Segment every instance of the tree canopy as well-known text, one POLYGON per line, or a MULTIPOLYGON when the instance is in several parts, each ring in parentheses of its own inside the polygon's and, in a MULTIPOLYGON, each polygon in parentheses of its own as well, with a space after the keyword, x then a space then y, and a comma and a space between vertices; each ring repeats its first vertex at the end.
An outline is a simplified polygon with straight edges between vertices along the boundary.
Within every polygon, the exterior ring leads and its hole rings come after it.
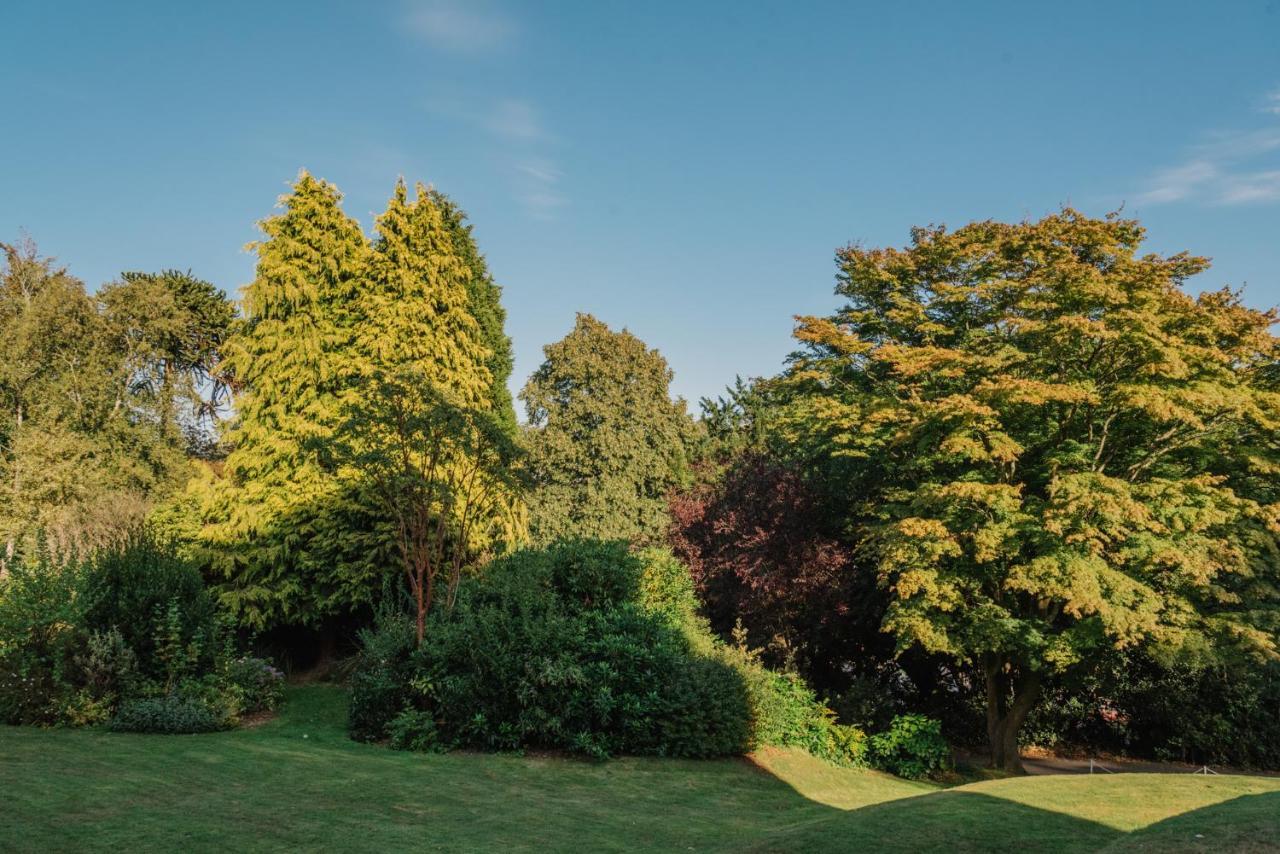
POLYGON ((529 462, 534 492, 530 502, 530 532, 539 543, 574 537, 609 539, 650 540, 662 537, 667 526, 666 493, 688 476, 688 455, 694 427, 682 400, 669 398, 669 385, 673 375, 664 358, 626 330, 617 333, 589 314, 579 314, 573 329, 565 338, 544 348, 545 359, 520 394, 527 407, 529 462))
POLYGON ((4 246, 5 262, 0 274, 0 536, 0 547, 9 552, 38 529, 59 546, 94 547, 119 538, 144 518, 155 500, 179 488, 186 473, 184 453, 205 445, 210 431, 204 417, 218 402, 208 381, 216 347, 232 321, 233 306, 214 286, 183 272, 130 273, 90 295, 81 282, 43 257, 29 241, 19 246, 4 246))
POLYGON ((892 599, 882 623, 900 642, 976 665, 987 686, 988 728, 995 765, 1017 768, 1017 728, 1036 701, 1043 676, 1081 665, 1098 649, 1156 643, 1181 649, 1273 656, 1277 654, 1277 419, 1275 314, 1250 310, 1229 290, 1189 296, 1181 286, 1208 263, 1193 255, 1139 255, 1144 229, 1118 216, 1095 220, 1068 209, 1037 222, 919 228, 905 250, 848 247, 838 253, 838 293, 849 301, 834 317, 800 317, 796 332, 806 349, 794 357, 786 379, 796 397, 787 424, 791 438, 841 468, 847 505, 861 546, 892 599))
POLYGON ((289 193, 280 200, 281 213, 260 223, 266 239, 251 245, 258 255, 256 276, 243 293, 243 319, 225 344, 225 368, 236 389, 236 416, 226 436, 231 449, 226 460, 224 478, 216 482, 206 512, 204 538, 217 572, 225 578, 220 591, 225 602, 244 620, 258 627, 279 619, 305 621, 332 608, 333 589, 319 582, 334 569, 327 536, 339 507, 339 484, 319 465, 311 446, 329 437, 339 417, 340 398, 353 353, 356 321, 355 300, 370 249, 357 223, 342 212, 338 189, 303 172, 289 193))
MULTIPOLYGON (((229 434, 225 478, 214 483, 205 511, 204 546, 224 578, 223 598, 250 626, 312 622, 373 602, 397 562, 401 538, 385 497, 353 461, 370 459, 377 428, 364 437, 348 435, 354 423, 383 427, 399 449, 419 453, 421 442, 379 419, 392 410, 375 398, 391 387, 466 413, 488 413, 503 400, 494 387, 492 340, 501 344, 510 360, 497 293, 458 208, 420 185, 412 199, 404 182, 399 181, 370 241, 342 210, 338 189, 303 172, 281 204, 283 212, 263 222, 257 276, 245 292, 245 320, 227 342, 225 368, 237 391, 237 415, 229 434), (477 303, 484 305, 483 322, 473 313, 477 303), (348 452, 325 454, 331 446, 348 452)), ((485 548, 520 534, 520 527, 482 525, 485 548)), ((516 497, 508 493, 500 503, 502 519, 524 519, 516 497)), ((404 468, 420 471, 419 459, 404 468)))

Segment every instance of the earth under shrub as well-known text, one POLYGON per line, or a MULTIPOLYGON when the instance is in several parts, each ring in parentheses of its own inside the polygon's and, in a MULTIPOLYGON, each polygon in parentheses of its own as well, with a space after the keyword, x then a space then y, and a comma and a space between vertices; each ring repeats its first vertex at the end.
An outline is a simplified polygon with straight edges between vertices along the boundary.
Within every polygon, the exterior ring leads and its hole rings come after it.
POLYGON ((866 741, 859 729, 839 725, 799 678, 767 671, 750 652, 719 642, 699 616, 687 569, 666 552, 631 553, 623 543, 575 541, 522 551, 491 563, 482 574, 463 582, 452 610, 434 609, 423 645, 416 646, 411 622, 400 613, 383 613, 376 628, 365 633, 352 684, 350 731, 356 740, 389 741, 393 746, 415 749, 473 748, 490 750, 561 749, 597 757, 626 754, 696 757, 738 755, 764 744, 801 746, 836 762, 862 763, 866 741))

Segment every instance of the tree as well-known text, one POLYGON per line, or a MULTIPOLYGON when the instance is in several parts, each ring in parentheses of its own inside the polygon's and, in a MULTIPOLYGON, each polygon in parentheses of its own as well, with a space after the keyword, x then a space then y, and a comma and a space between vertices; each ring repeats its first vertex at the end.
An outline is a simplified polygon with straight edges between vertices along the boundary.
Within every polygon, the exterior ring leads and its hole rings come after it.
MULTIPOLYGON (((412 377, 426 409, 418 413, 417 431, 397 438, 397 449, 422 449, 425 442, 438 451, 447 444, 450 451, 425 469, 423 460, 407 460, 433 490, 427 502, 411 501, 421 518, 444 519, 459 498, 448 493, 456 472, 487 463, 493 444, 476 439, 477 424, 505 423, 501 414, 493 412, 493 389, 485 331, 472 312, 471 288, 475 271, 457 251, 459 236, 436 195, 417 184, 412 201, 402 180, 376 224, 377 235, 357 305, 359 320, 355 354, 344 399, 348 428, 390 417, 379 394, 399 394, 412 377), (431 426, 461 429, 466 435, 443 437, 425 431, 431 426), (466 449, 471 448, 484 459, 467 459, 466 449)), ((429 584, 438 563, 446 558, 460 567, 477 553, 500 547, 520 537, 523 508, 518 491, 501 489, 495 481, 484 502, 468 502, 467 536, 459 540, 448 526, 429 544, 442 550, 431 559, 426 578, 429 584)), ((391 554, 405 560, 403 508, 392 509, 387 498, 387 486, 383 477, 369 506, 358 507, 356 529, 370 532, 365 568, 349 575, 376 581, 391 554)), ((366 463, 377 450, 357 444, 366 463)), ((419 588, 414 597, 425 595, 428 609, 432 591, 419 588)), ((339 436, 344 443, 360 440, 354 436, 339 436)))
POLYGON ((878 625, 883 603, 868 574, 855 566, 851 549, 829 530, 840 521, 822 493, 793 465, 756 450, 734 458, 716 480, 672 495, 670 543, 675 554, 688 564, 702 602, 714 628, 725 638, 740 625, 755 646, 764 647, 772 664, 796 667, 820 688, 842 687, 853 666, 868 664, 869 652, 880 653, 878 625))
POLYGON ((218 337, 230 320, 230 305, 213 286, 186 276, 205 293, 202 303, 181 303, 167 278, 131 274, 89 296, 82 283, 40 256, 30 241, 21 246, 4 246, 6 263, 0 277, 0 469, 4 499, 0 501, 0 536, 7 552, 39 528, 59 546, 93 547, 118 538, 141 521, 154 501, 179 487, 184 470, 183 447, 195 425, 190 415, 203 403, 199 382, 203 366, 192 361, 177 361, 169 342, 199 334, 218 337))
POLYGON ((1189 297, 1180 287, 1208 263, 1184 253, 1166 257, 1137 254, 1145 233, 1137 222, 1112 216, 1100 221, 1068 209, 1037 222, 917 229, 904 250, 847 248, 838 253, 838 291, 849 303, 831 318, 800 317, 796 334, 807 348, 794 357, 787 379, 797 397, 787 417, 791 436, 819 457, 840 461, 851 524, 891 598, 883 623, 904 649, 913 645, 976 666, 985 687, 992 763, 1018 771, 1018 729, 1037 701, 1044 676, 1086 666, 1098 649, 1148 644, 1270 657, 1277 656, 1276 537, 1280 512, 1274 489, 1280 404, 1276 389, 1277 340, 1268 332, 1277 315, 1248 309, 1229 290, 1189 297))
POLYGON ((662 356, 627 331, 615 332, 589 314, 578 314, 574 329, 562 340, 543 348, 546 358, 521 392, 529 418, 528 446, 534 494, 530 503, 532 535, 541 543, 568 538, 653 540, 662 537, 667 525, 666 494, 688 476, 687 450, 694 431, 682 399, 670 400, 668 388, 673 375, 662 356))
MULTIPOLYGON (((284 212, 262 224, 268 238, 258 245, 258 276, 245 294, 246 320, 229 340, 221 367, 235 384, 239 395, 225 482, 215 487, 203 539, 228 579, 222 595, 247 624, 259 627, 279 623, 311 623, 370 604, 383 588, 389 566, 403 557, 403 520, 362 466, 339 463, 325 451, 330 444, 350 449, 349 461, 373 452, 345 431, 378 423, 385 402, 373 398, 412 376, 423 398, 480 417, 492 406, 493 392, 482 328, 472 313, 468 289, 476 272, 455 251, 459 237, 430 192, 418 185, 413 200, 402 180, 376 224, 372 245, 341 209, 338 190, 303 173, 283 203, 284 212)), ((495 521, 523 518, 518 494, 508 492, 495 518, 476 522, 456 559, 464 563, 481 550, 501 545, 483 537, 501 530, 503 542, 518 537, 519 529, 495 521)), ((444 500, 433 494, 433 514, 444 500)))
POLYGON ((185 434, 190 452, 201 454, 217 440, 209 435, 208 426, 217 419, 228 397, 228 386, 218 373, 220 348, 228 336, 235 317, 235 306, 217 287, 186 272, 166 270, 159 273, 123 272, 120 282, 105 286, 98 295, 114 325, 114 333, 129 344, 128 350, 133 353, 132 382, 156 401, 162 431, 178 426, 185 434))
POLYGON ((423 643, 427 615, 436 602, 443 572, 445 606, 451 609, 464 568, 479 542, 500 540, 520 523, 510 496, 516 492, 515 444, 501 422, 483 408, 461 408, 422 371, 409 367, 397 373, 379 371, 365 378, 366 393, 352 399, 345 409, 347 419, 321 453, 337 466, 348 469, 366 485, 366 493, 393 527, 396 550, 415 607, 417 643, 423 643))
POLYGON ((502 288, 493 280, 484 257, 480 252, 465 213, 451 198, 436 190, 430 190, 428 194, 430 201, 442 216, 444 228, 452 237, 454 255, 462 261, 468 273, 466 283, 469 311, 479 327, 479 340, 490 352, 485 362, 490 374, 490 409, 514 436, 517 430, 516 416, 508 384, 514 365, 511 341, 505 331, 506 312, 501 303, 502 288))
POLYGON ((260 223, 266 239, 251 245, 258 255, 257 275, 242 295, 244 318, 225 343, 221 372, 232 380, 236 395, 236 414, 226 438, 231 447, 222 478, 207 500, 202 538, 218 572, 226 578, 220 590, 223 601, 247 624, 259 627, 278 621, 311 622, 339 607, 346 594, 331 581, 335 570, 331 548, 343 545, 324 535, 334 527, 333 514, 341 512, 341 486, 319 463, 313 447, 333 435, 354 350, 356 298, 370 249, 357 223, 342 212, 338 189, 303 172, 280 202, 282 212, 260 223))

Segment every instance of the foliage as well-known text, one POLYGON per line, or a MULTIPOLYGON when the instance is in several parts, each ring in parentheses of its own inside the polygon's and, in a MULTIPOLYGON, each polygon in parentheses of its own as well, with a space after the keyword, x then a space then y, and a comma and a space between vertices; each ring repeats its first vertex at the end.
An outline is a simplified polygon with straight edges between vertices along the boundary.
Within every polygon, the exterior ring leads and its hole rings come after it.
POLYGON ((19 557, 0 580, 0 721, 11 723, 86 725, 120 721, 118 726, 134 731, 202 731, 207 728, 190 708, 198 705, 219 728, 234 726, 242 714, 274 709, 283 693, 283 675, 263 660, 238 656, 234 637, 217 614, 196 570, 148 535, 135 532, 119 545, 102 549, 89 557, 57 556, 45 545, 19 557))
POLYGON ((275 710, 284 699, 284 674, 266 659, 250 656, 239 656, 224 664, 224 681, 237 697, 240 714, 255 714, 275 710))
POLYGON ((234 384, 237 412, 226 438, 231 447, 223 479, 216 481, 202 503, 206 525, 201 535, 215 573, 221 577, 220 598, 247 626, 262 627, 280 620, 307 622, 334 608, 343 594, 342 570, 354 558, 342 550, 354 538, 341 536, 342 486, 318 463, 309 443, 329 439, 339 416, 339 403, 353 348, 357 316, 354 303, 369 249, 357 223, 342 212, 338 190, 304 172, 280 203, 283 212, 260 223, 266 239, 252 245, 258 256, 257 275, 243 293, 243 318, 225 344, 222 371, 234 384))
POLYGON ((432 712, 412 709, 402 709, 386 726, 389 745, 395 749, 422 752, 432 751, 439 748, 438 732, 432 712))
POLYGON ((515 364, 511 342, 505 331, 506 312, 501 303, 502 288, 494 280, 478 247, 465 213, 452 199, 438 190, 431 189, 427 191, 433 206, 439 211, 445 229, 452 239, 453 254, 462 262, 467 272, 466 285, 469 312, 478 326, 478 339, 488 353, 485 364, 490 376, 489 410, 514 438, 517 430, 516 417, 508 382, 515 364))
POLYGON ((1259 665, 1249 661, 1213 661, 1182 654, 1170 657, 1146 648, 1106 652, 1089 670, 1051 681, 1046 687, 1046 701, 1030 715, 1025 726, 1028 741, 1043 747, 1092 750, 1201 764, 1277 768, 1280 761, 1280 664, 1259 665))
MULTIPOLYGON (((492 563, 482 576, 463 582, 453 613, 438 612, 430 622, 427 642, 409 654, 406 696, 412 710, 431 713, 413 720, 428 720, 444 746, 510 750, 527 747, 562 748, 598 757, 622 752, 670 755, 718 755, 741 752, 747 736, 746 707, 732 672, 708 662, 689 675, 691 653, 676 627, 639 607, 637 600, 642 566, 620 543, 574 542, 538 551, 522 551, 492 563)), ((378 641, 366 647, 365 656, 376 669, 394 641, 378 641)), ((352 722, 367 720, 368 710, 353 707, 352 722)))
POLYGON ((448 548, 439 560, 467 565, 483 554, 500 551, 523 534, 523 508, 515 491, 486 476, 484 502, 459 495, 464 472, 483 468, 490 476, 494 431, 510 446, 512 430, 490 369, 510 372, 498 287, 490 279, 460 210, 419 185, 414 200, 399 181, 370 242, 341 208, 338 190, 303 173, 283 203, 284 212, 264 222, 257 277, 245 292, 245 320, 226 344, 225 369, 237 385, 238 401, 224 480, 196 487, 205 520, 201 545, 225 580, 221 596, 246 626, 310 623, 370 605, 398 562, 415 578, 422 558, 405 553, 406 539, 420 539, 426 528, 406 532, 407 519, 445 526, 427 549, 448 548), (449 452, 429 461, 443 446, 439 427, 459 427, 458 417, 475 425, 495 420, 501 428, 448 433, 449 452), (414 481, 420 502, 401 515, 407 482, 414 481), (398 460, 401 477, 386 479, 392 456, 398 460), (459 515, 465 506, 469 533, 461 539, 459 515), (411 425, 394 423, 412 410, 411 425))
POLYGON ((224 728, 222 723, 206 704, 195 698, 174 694, 169 694, 158 697, 137 698, 124 701, 107 725, 109 729, 119 732, 170 734, 187 734, 211 732, 224 728))
POLYGON ((994 764, 1017 769, 1017 731, 1049 674, 1069 671, 1108 646, 1131 647, 1152 638, 1167 646, 1199 646, 1273 657, 1276 651, 1275 500, 1277 397, 1272 376, 1278 348, 1268 329, 1275 316, 1250 310, 1226 290, 1190 298, 1179 286, 1207 263, 1187 255, 1137 255, 1144 233, 1138 223, 1113 217, 1098 221, 1067 210, 1032 224, 976 223, 957 230, 917 229, 907 250, 842 249, 838 290, 850 303, 832 318, 802 318, 796 333, 807 349, 795 357, 786 381, 793 397, 785 430, 810 458, 841 471, 850 526, 891 598, 883 624, 903 649, 914 646, 979 668, 988 686, 988 728, 994 764))
POLYGON ((153 502, 179 489, 185 472, 183 452, 201 440, 202 414, 210 404, 201 381, 210 366, 208 347, 222 336, 230 319, 231 306, 215 287, 185 274, 130 274, 90 295, 81 282, 39 255, 30 241, 20 246, 1 245, 6 256, 0 271, 0 562, 40 531, 59 548, 93 548, 113 541, 142 521, 153 502))
POLYGON ((920 779, 951 769, 951 750, 941 733, 941 722, 919 715, 895 716, 888 731, 872 735, 869 740, 870 758, 876 766, 899 776, 911 779, 920 779))
POLYGON ((173 662, 193 645, 200 650, 190 669, 208 668, 217 652, 214 641, 219 632, 217 611, 198 570, 148 533, 135 531, 117 546, 101 549, 88 561, 79 593, 83 615, 79 624, 92 632, 118 632, 122 642, 142 663, 144 677, 167 681, 165 654, 157 645, 157 622, 166 627, 159 640, 169 647, 168 659, 173 662))
POLYGON ((518 530, 522 521, 515 506, 518 484, 515 478, 516 446, 499 421, 482 410, 459 406, 424 375, 406 370, 393 376, 377 373, 366 378, 366 395, 346 408, 347 420, 321 453, 358 476, 370 501, 392 525, 397 556, 414 603, 418 643, 422 642, 426 618, 438 596, 451 608, 466 562, 484 547, 503 542, 518 530))
POLYGON ((358 663, 350 678, 350 706, 347 724, 351 738, 360 741, 376 741, 391 736, 387 725, 405 709, 410 700, 410 683, 414 676, 410 656, 417 644, 414 619, 393 608, 379 609, 375 624, 359 632, 360 651, 358 663))
POLYGON ((122 335, 138 342, 142 357, 136 367, 133 383, 142 384, 158 403, 162 430, 177 416, 185 416, 184 431, 189 452, 197 456, 217 455, 216 438, 203 429, 209 421, 218 417, 230 391, 219 370, 220 350, 235 321, 235 306, 217 286, 193 276, 190 271, 166 270, 158 273, 124 272, 120 282, 104 288, 99 295, 120 328, 122 335))
POLYGON ((666 493, 688 478, 688 459, 695 432, 682 400, 672 401, 668 394, 672 373, 663 357, 627 331, 615 332, 591 315, 579 314, 573 330, 563 339, 544 348, 545 359, 521 392, 530 424, 527 435, 534 492, 530 500, 531 534, 539 544, 573 537, 658 541, 667 527, 666 493))
POLYGON ((669 538, 673 551, 689 566, 705 611, 718 635, 726 638, 739 623, 774 665, 795 667, 812 679, 838 684, 844 672, 870 653, 886 654, 878 624, 883 608, 883 596, 877 591, 874 574, 855 564, 851 547, 832 533, 831 504, 797 468, 760 450, 730 458, 719 477, 671 496, 672 525, 669 538))
POLYGON ((833 712, 820 702, 811 687, 796 673, 774 671, 763 665, 759 651, 750 649, 741 628, 734 632, 734 644, 725 644, 716 636, 699 612, 699 604, 690 570, 669 551, 652 548, 642 551, 641 601, 646 610, 661 614, 680 628, 685 638, 695 652, 732 669, 745 689, 750 721, 752 746, 798 747, 835 764, 858 766, 865 763, 865 735, 858 727, 838 723, 833 712))
POLYGON ((85 636, 76 629, 82 622, 82 604, 77 595, 83 569, 74 562, 65 568, 44 542, 32 547, 32 553, 11 561, 4 575, 0 577, 0 721, 9 724, 25 723, 50 724, 58 722, 75 697, 75 663, 77 656, 84 654, 85 636))
POLYGON ((718 643, 698 616, 689 571, 667 553, 650 550, 634 556, 621 542, 574 541, 517 553, 490 564, 482 575, 463 582, 454 611, 432 616, 424 644, 416 648, 407 620, 387 613, 378 631, 365 633, 360 663, 353 678, 351 731, 354 738, 448 748, 461 746, 506 750, 555 747, 599 757, 621 753, 691 756, 736 755, 760 744, 802 747, 838 763, 860 764, 865 747, 859 730, 840 726, 797 677, 770 673, 754 656, 718 643))

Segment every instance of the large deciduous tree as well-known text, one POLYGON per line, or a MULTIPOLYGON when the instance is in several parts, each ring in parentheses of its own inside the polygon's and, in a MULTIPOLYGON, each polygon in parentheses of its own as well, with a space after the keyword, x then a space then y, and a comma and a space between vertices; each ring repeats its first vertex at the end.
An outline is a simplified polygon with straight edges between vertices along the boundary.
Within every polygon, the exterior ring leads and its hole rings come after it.
POLYGON ((216 288, 187 274, 130 274, 90 295, 81 282, 42 258, 30 242, 20 246, 4 246, 5 262, 0 274, 0 510, 0 546, 6 553, 37 529, 62 546, 93 547, 120 536, 143 519, 154 501, 179 487, 185 470, 183 451, 199 433, 199 414, 211 405, 204 382, 207 354, 179 347, 178 342, 221 338, 232 318, 231 304, 216 288))
POLYGON ((544 347, 545 359, 520 394, 527 407, 529 462, 534 491, 530 501, 530 532, 539 543, 574 537, 641 541, 661 539, 668 523, 666 499, 669 490, 686 479, 693 426, 682 399, 671 400, 668 389, 673 375, 664 358, 627 331, 615 332, 591 315, 579 314, 572 331, 562 340, 544 347))
POLYGON ((1144 232, 1137 222, 1116 217, 1099 220, 1066 210, 1037 222, 917 229, 905 250, 847 248, 838 253, 838 289, 849 303, 831 318, 800 317, 796 334, 807 348, 793 359, 788 380, 798 398, 788 413, 791 436, 846 471, 843 494, 862 549, 871 556, 891 601, 883 622, 902 648, 914 645, 973 665, 985 685, 992 763, 1019 770, 1018 732, 1047 674, 1084 666, 1098 649, 1148 644, 1274 657, 1277 652, 1277 428, 1280 424, 1274 313, 1250 310, 1228 290, 1189 296, 1181 286, 1208 263, 1190 255, 1139 255, 1144 232))

